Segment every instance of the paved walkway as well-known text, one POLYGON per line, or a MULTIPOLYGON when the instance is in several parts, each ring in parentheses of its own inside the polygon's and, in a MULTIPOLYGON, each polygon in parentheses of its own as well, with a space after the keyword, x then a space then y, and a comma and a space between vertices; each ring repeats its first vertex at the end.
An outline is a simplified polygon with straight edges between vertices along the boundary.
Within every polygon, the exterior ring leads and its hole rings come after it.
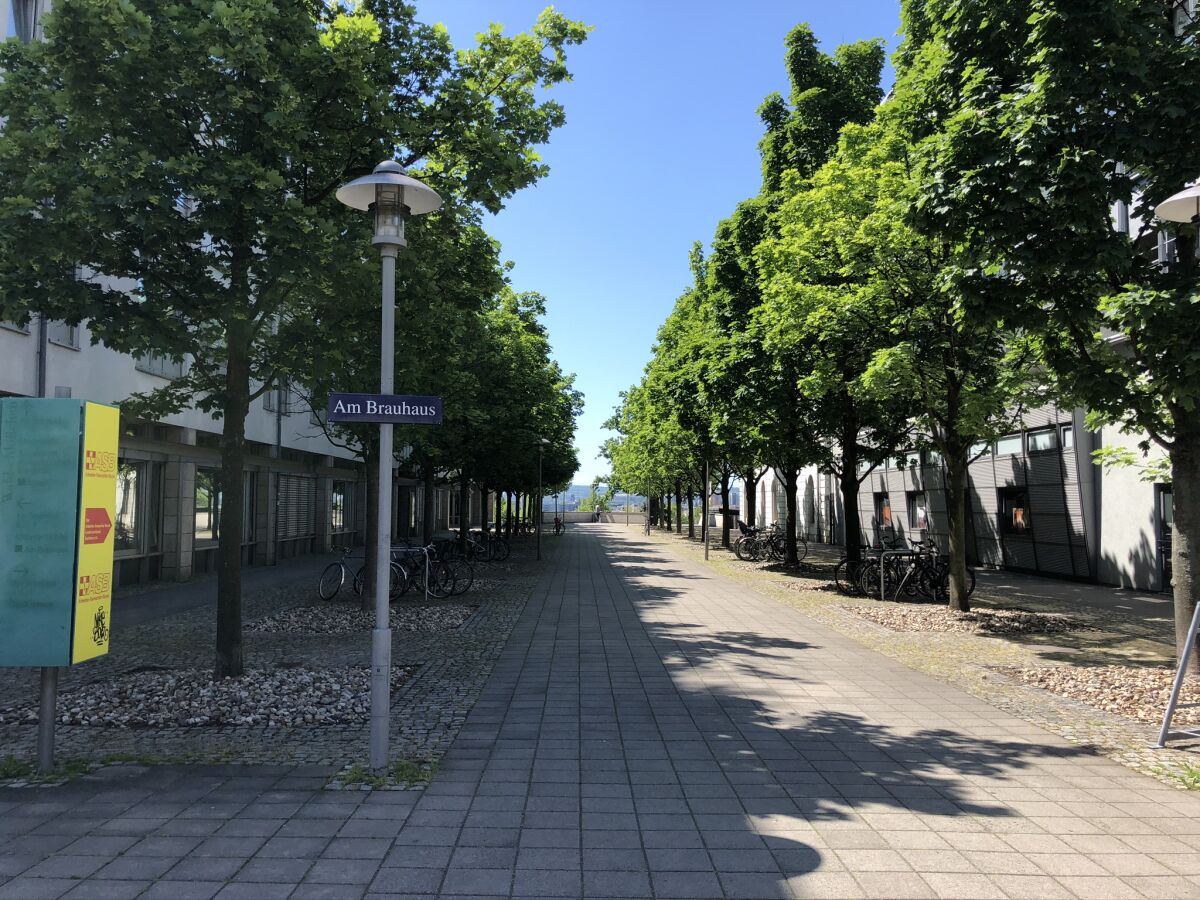
POLYGON ((871 651, 616 526, 592 526, 550 543, 552 562, 434 783, 423 793, 318 791, 319 771, 271 769, 163 769, 54 790, 0 794, 0 897, 336 897, 384 896, 747 898, 790 897, 1200 897, 1200 801, 1129 771, 871 651))

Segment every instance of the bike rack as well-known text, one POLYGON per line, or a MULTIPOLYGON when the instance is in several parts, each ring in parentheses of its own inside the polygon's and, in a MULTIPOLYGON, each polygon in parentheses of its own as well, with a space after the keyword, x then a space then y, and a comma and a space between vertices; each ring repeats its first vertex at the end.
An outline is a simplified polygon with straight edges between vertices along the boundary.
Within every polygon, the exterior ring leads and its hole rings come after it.
MULTIPOLYGON (((903 550, 886 550, 881 553, 880 560, 880 600, 886 602, 886 565, 888 557, 908 556, 913 557, 918 555, 910 549, 903 550)), ((892 599, 897 599, 898 595, 898 588, 897 595, 892 599)))

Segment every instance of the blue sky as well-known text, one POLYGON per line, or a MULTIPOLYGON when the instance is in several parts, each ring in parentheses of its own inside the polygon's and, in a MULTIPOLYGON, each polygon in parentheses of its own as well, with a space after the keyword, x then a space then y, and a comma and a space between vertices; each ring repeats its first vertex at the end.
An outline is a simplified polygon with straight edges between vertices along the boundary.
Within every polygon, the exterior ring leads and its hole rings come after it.
MULTIPOLYGON (((894 49, 899 21, 899 0, 747 2, 653 2, 565 0, 556 8, 595 27, 586 44, 573 50, 569 63, 575 80, 552 93, 566 108, 567 123, 541 151, 552 172, 544 181, 518 195, 487 226, 516 266, 511 276, 516 290, 539 290, 548 298, 548 323, 556 357, 587 397, 577 439, 581 468, 575 480, 583 483, 606 471, 606 462, 595 457, 619 392, 638 380, 661 322, 690 279, 686 256, 693 240, 710 241, 717 222, 760 188, 758 103, 771 91, 788 92, 783 62, 783 38, 794 24, 807 20, 827 51, 844 42, 880 36, 894 49)), ((466 44, 492 20, 510 31, 528 29, 546 3, 533 0, 418 2, 423 20, 444 22, 456 44, 466 44)))

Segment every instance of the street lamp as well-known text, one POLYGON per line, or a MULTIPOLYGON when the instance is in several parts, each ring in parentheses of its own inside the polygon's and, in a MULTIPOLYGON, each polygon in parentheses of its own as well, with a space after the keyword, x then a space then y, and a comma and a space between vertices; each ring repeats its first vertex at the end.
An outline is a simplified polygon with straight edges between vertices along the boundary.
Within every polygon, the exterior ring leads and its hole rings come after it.
MULTIPOLYGON (((380 393, 391 394, 394 388, 395 268, 399 248, 406 246, 405 221, 409 215, 432 212, 442 206, 439 195, 421 182, 407 176, 398 163, 389 160, 380 163, 371 174, 357 179, 341 187, 336 194, 338 201, 355 209, 372 211, 375 221, 373 244, 379 247, 382 266, 382 295, 380 393)), ((372 632, 371 677, 370 768, 377 774, 387 768, 390 709, 391 636, 389 613, 393 425, 388 422, 379 425, 379 473, 375 573, 375 626, 372 632)))
POLYGON ((543 513, 542 509, 543 491, 542 479, 544 450, 551 443, 548 439, 540 438, 538 444, 538 497, 536 509, 536 539, 537 547, 536 556, 537 560, 541 561, 541 538, 543 513))
POLYGON ((1155 208, 1155 214, 1158 218, 1168 221, 1179 223, 1191 223, 1200 225, 1200 185, 1192 185, 1166 199, 1155 208))

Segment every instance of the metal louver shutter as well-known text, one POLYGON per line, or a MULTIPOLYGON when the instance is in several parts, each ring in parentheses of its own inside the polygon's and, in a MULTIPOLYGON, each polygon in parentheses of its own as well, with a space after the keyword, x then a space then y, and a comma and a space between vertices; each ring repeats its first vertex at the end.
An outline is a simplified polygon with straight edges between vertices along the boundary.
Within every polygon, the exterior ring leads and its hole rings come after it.
POLYGON ((286 539, 307 536, 315 534, 315 520, 316 480, 312 477, 289 475, 280 475, 279 480, 279 502, 280 506, 279 523, 280 538, 286 539))

